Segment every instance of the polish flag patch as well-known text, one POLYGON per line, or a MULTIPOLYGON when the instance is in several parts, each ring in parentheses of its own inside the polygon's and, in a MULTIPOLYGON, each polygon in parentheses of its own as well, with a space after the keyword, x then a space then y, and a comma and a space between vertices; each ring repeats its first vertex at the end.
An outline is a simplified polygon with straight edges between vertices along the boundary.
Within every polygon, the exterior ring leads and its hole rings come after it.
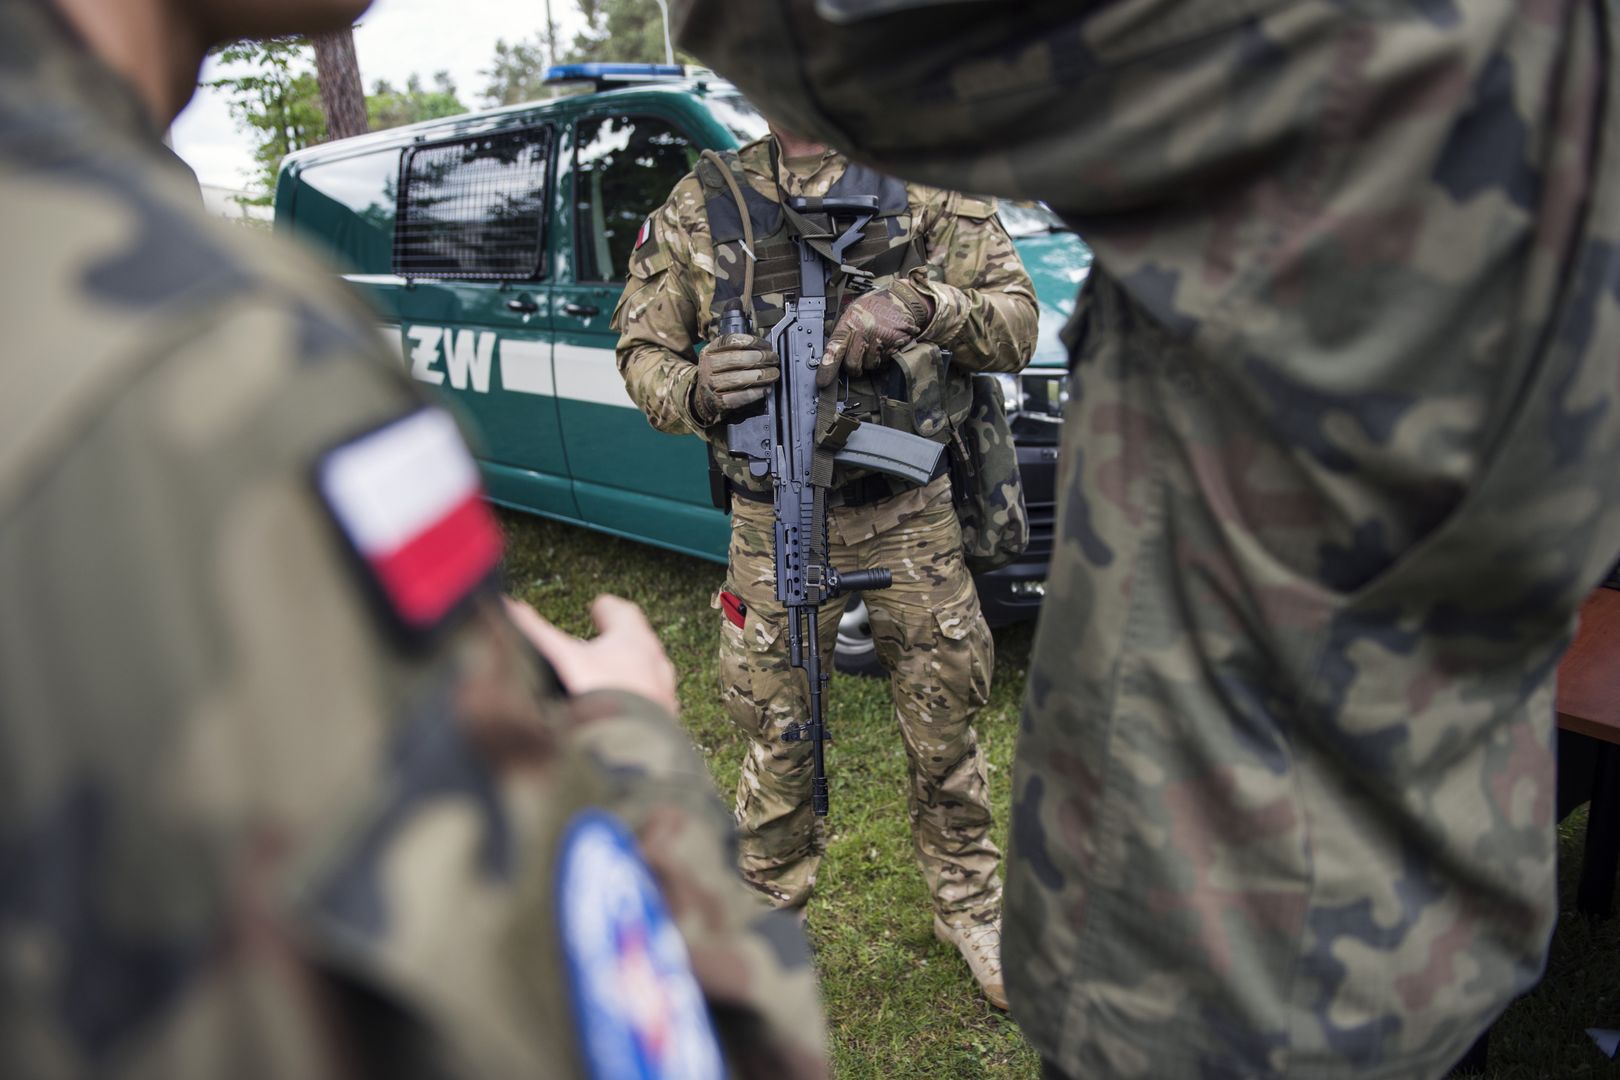
POLYGON ((651 218, 647 217, 640 228, 633 249, 639 249, 646 241, 649 237, 651 232, 651 218))
POLYGON ((496 572, 502 553, 502 536, 493 515, 484 502, 477 468, 448 412, 430 406, 328 451, 316 467, 319 492, 372 580, 374 587, 402 628, 416 635, 435 629, 496 572))

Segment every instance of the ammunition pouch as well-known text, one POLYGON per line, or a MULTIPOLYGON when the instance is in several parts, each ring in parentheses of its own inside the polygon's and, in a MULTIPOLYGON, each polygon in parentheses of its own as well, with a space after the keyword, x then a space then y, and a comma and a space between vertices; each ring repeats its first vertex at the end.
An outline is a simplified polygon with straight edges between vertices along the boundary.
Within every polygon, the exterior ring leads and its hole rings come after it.
POLYGON ((964 373, 951 367, 949 354, 931 342, 916 341, 895 353, 891 361, 899 385, 890 380, 894 393, 881 395, 879 406, 883 426, 912 433, 942 444, 949 441, 952 432, 966 421, 970 412, 973 392, 970 378, 964 373))
POLYGON ((1010 564, 1027 550, 1030 529, 1015 446, 1006 413, 1000 382, 991 376, 982 374, 971 377, 971 403, 965 420, 950 432, 953 497, 961 527, 966 565, 975 574, 1010 564))

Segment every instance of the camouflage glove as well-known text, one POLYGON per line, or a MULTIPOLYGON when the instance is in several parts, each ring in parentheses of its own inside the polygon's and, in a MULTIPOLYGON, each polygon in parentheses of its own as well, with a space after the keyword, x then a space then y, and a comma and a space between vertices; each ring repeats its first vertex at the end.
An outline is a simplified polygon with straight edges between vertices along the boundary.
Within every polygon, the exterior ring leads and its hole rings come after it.
POLYGON ((890 354, 915 340, 933 317, 933 304, 927 296, 907 281, 899 280, 885 288, 861 296, 846 309, 829 338, 821 367, 817 374, 818 385, 824 387, 830 384, 842 370, 853 376, 873 370, 890 354))
POLYGON ((763 399, 770 384, 780 377, 779 358, 765 339, 749 334, 726 334, 715 339, 700 353, 697 377, 693 386, 691 403, 693 416, 704 426, 712 425, 729 414, 763 399))

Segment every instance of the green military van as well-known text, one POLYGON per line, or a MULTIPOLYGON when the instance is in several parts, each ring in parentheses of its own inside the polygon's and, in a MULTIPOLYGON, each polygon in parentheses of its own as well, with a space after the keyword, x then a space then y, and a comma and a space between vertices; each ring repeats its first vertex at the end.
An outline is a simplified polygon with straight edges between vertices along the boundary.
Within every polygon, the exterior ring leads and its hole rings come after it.
MULTIPOLYGON (((276 227, 315 241, 375 304, 383 329, 414 377, 447 396, 472 428, 490 498, 508 506, 717 561, 725 560, 729 523, 711 503, 705 450, 697 439, 657 433, 634 407, 616 369, 610 317, 622 290, 627 260, 643 221, 707 148, 730 149, 766 133, 766 121, 731 85, 705 72, 660 65, 577 65, 552 71, 555 81, 588 81, 595 92, 448 118, 320 145, 286 158, 274 202, 276 227)), ((1002 215, 1037 286, 1041 305, 1040 343, 1029 371, 1002 379, 1020 448, 1032 525, 1031 549, 1020 562, 979 579, 986 614, 997 623, 1025 617, 1037 609, 1051 545, 1057 426, 1066 391, 1066 357, 1057 336, 1091 260, 1085 245, 1044 207, 1003 205, 1002 215)), ((841 636, 847 651, 860 646, 857 615, 841 636)))

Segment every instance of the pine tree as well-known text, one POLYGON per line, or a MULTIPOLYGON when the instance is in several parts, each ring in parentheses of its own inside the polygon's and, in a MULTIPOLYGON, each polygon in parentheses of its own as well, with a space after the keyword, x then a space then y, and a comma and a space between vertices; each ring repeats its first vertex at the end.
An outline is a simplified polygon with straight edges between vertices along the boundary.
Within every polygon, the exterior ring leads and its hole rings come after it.
POLYGON ((339 139, 365 133, 368 129, 366 104, 355 51, 352 28, 346 27, 340 30, 318 35, 312 39, 316 63, 317 79, 330 137, 339 139))
MULTIPOLYGON (((661 63, 665 60, 663 16, 655 0, 575 0, 587 26, 574 38, 571 59, 578 61, 603 61, 661 63)), ((676 62, 693 62, 690 57, 677 52, 676 62)))
POLYGON ((239 42, 218 49, 215 54, 226 68, 226 74, 205 85, 225 91, 231 115, 255 140, 254 158, 260 170, 256 186, 266 193, 253 201, 268 205, 282 158, 288 153, 326 139, 327 127, 316 78, 311 68, 307 42, 291 37, 239 42))
POLYGON ((403 89, 397 89, 385 80, 378 80, 366 102, 369 120, 373 130, 380 130, 458 114, 467 111, 448 72, 441 71, 434 74, 432 89, 425 88, 420 77, 412 73, 403 89))
MULTIPOLYGON (((575 0, 586 24, 555 63, 620 62, 661 63, 665 60, 662 14, 655 0, 575 0)), ((516 104, 555 96, 556 91, 543 85, 544 74, 553 54, 544 30, 532 37, 508 43, 504 39, 497 41, 491 66, 481 72, 488 79, 480 99, 486 107, 516 104)), ((677 52, 677 62, 695 63, 689 55, 677 52)))
POLYGON ((552 91, 542 85, 549 52, 543 32, 528 40, 521 39, 510 44, 503 39, 497 40, 492 66, 479 72, 489 79, 480 97, 486 107, 511 105, 552 96, 552 91))

